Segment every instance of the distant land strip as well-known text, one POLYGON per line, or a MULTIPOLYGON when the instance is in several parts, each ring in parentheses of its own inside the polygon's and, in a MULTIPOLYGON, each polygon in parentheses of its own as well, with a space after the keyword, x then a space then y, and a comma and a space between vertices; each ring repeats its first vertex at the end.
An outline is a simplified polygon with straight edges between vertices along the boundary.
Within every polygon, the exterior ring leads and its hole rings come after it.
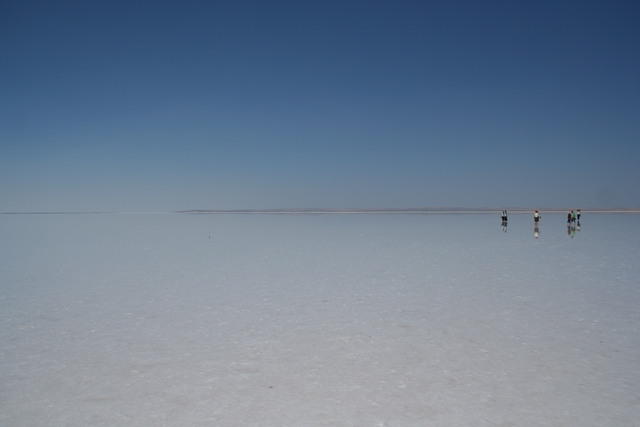
MULTIPOLYGON (((368 209, 354 208, 350 209, 326 208, 293 208, 271 209, 200 209, 169 211, 0 211, 0 215, 93 215, 138 214, 488 214, 499 213, 505 209, 511 214, 531 214, 534 209, 529 208, 472 208, 450 207, 431 207, 429 208, 374 208, 368 209)), ((640 208, 594 208, 590 209, 580 209, 584 213, 621 213, 640 214, 640 208)), ((542 213, 565 213, 573 208, 542 208, 538 210, 542 213)))
MULTIPOLYGON (((435 214, 489 214, 502 212, 503 208, 439 208, 407 208, 353 209, 308 208, 274 209, 202 209, 179 211, 175 213, 188 214, 378 214, 426 214, 430 213, 435 214)), ((620 208, 604 208, 602 209, 580 209, 584 213, 640 213, 640 208, 636 209, 620 208)), ((537 209, 542 213, 567 213, 572 208, 548 208, 546 209, 537 209)), ((507 208, 508 212, 514 214, 525 214, 532 213, 534 209, 524 208, 507 208)))
POLYGON ((109 211, 2 211, 0 214, 7 215, 87 215, 110 214, 118 213, 119 212, 109 211))

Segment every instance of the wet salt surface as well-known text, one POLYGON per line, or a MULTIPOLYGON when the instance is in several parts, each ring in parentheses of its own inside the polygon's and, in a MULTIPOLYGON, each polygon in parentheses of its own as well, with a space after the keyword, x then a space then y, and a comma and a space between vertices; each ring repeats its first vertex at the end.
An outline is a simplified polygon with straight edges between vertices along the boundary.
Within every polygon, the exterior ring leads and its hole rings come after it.
POLYGON ((534 239, 531 216, 512 215, 506 234, 495 215, 181 215, 0 216, 0 425, 131 426, 263 425, 270 426, 545 426, 636 426, 640 415, 640 215, 584 215, 580 231, 568 232, 563 215, 543 214, 539 239, 534 239))

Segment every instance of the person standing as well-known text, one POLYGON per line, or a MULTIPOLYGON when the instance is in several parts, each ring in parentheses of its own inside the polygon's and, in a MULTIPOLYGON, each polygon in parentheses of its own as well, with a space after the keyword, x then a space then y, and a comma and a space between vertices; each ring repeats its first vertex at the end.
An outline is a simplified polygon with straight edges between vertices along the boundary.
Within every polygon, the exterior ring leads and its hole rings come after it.
POLYGON ((567 222, 569 225, 572 221, 572 215, 573 211, 569 211, 567 215, 567 222))
POLYGON ((540 214, 538 210, 535 210, 533 214, 533 218, 535 223, 537 224, 540 220, 540 214))
POLYGON ((581 216, 581 209, 578 209, 577 212, 577 220, 579 223, 581 216))
POLYGON ((507 230, 507 217, 506 210, 503 210, 501 213, 501 227, 504 232, 508 231, 507 230))

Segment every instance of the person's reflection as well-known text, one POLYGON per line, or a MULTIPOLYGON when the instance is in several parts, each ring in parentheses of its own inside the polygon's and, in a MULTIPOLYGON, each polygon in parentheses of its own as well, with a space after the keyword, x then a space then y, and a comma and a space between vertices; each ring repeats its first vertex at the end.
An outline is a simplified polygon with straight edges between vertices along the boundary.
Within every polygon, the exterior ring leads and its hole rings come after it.
POLYGON ((567 233, 569 237, 574 238, 576 233, 576 224, 574 223, 568 223, 567 226, 567 233))
POLYGON ((581 230, 581 224, 579 220, 578 220, 576 224, 576 230, 579 231, 581 230))
POLYGON ((503 232, 507 232, 508 223, 507 220, 503 219, 501 223, 501 228, 503 232))
POLYGON ((534 238, 538 239, 540 234, 539 226, 537 222, 534 225, 534 238))

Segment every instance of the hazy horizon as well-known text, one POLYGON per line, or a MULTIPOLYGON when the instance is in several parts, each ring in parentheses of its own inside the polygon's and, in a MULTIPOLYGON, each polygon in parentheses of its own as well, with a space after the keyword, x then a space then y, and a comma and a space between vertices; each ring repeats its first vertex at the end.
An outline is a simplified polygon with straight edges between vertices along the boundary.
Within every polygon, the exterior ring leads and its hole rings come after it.
POLYGON ((368 208, 349 207, 339 208, 312 207, 259 208, 227 209, 208 209, 204 208, 167 210, 50 210, 46 211, 40 210, 10 210, 0 211, 0 214, 10 215, 31 214, 68 214, 72 215, 79 214, 161 214, 165 213, 170 214, 225 214, 244 213, 253 214, 290 213, 294 214, 315 213, 337 214, 344 213, 427 213, 454 213, 477 213, 482 214, 500 212, 504 209, 513 214, 529 213, 538 210, 538 212, 555 214, 560 213, 564 214, 568 210, 580 209, 585 213, 640 213, 640 208, 600 207, 592 208, 570 207, 448 207, 430 206, 432 207, 390 207, 368 208))

